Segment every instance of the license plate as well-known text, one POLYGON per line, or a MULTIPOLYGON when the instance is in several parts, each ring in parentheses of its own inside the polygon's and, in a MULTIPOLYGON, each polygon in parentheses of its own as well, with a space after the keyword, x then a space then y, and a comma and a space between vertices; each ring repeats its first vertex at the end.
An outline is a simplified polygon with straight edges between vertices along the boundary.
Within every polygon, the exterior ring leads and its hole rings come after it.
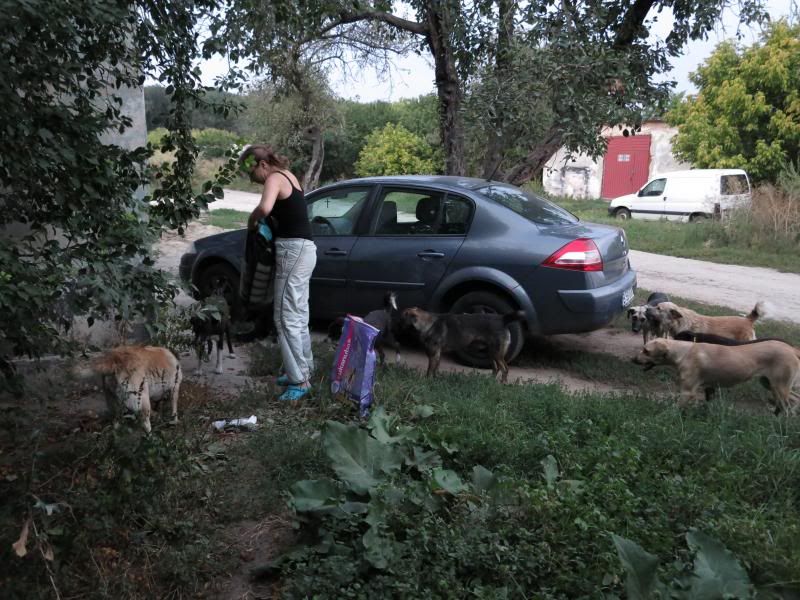
POLYGON ((622 299, 622 307, 627 308, 631 303, 634 297, 634 292, 633 288, 629 288, 623 292, 622 299))

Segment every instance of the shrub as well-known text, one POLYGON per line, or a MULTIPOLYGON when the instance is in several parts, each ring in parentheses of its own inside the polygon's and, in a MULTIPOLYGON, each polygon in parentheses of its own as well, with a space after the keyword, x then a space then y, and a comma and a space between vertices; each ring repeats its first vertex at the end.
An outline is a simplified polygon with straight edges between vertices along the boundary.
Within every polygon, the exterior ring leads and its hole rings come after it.
POLYGON ((244 142, 238 135, 232 132, 224 130, 212 128, 198 130, 193 130, 192 134, 201 153, 206 158, 216 158, 223 157, 225 153, 233 145, 240 144, 244 142))
POLYGON ((400 125, 388 123, 381 129, 376 129, 369 135, 356 163, 356 173, 361 176, 399 175, 406 174, 433 174, 440 171, 440 161, 436 160, 433 148, 420 137, 412 133, 400 125))

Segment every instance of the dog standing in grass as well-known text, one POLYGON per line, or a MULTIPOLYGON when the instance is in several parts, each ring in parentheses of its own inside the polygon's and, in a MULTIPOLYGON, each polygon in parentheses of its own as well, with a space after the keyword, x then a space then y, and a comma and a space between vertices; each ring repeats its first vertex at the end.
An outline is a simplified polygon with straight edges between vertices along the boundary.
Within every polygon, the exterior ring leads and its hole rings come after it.
POLYGON ((505 383, 508 375, 508 366, 505 359, 511 340, 511 336, 508 327, 511 323, 526 319, 523 311, 515 311, 504 315, 483 313, 479 314, 434 314, 415 307, 404 310, 402 314, 404 320, 417 331, 424 346, 428 357, 427 376, 434 376, 438 370, 442 351, 449 351, 467 349, 474 343, 485 347, 492 362, 493 375, 505 383))
POLYGON ((705 316, 685 307, 680 307, 671 302, 662 302, 654 307, 648 307, 647 312, 648 316, 661 323, 672 337, 685 330, 694 333, 706 333, 741 341, 756 340, 754 323, 765 316, 764 302, 758 302, 747 316, 723 316, 719 317, 705 316))
POLYGON ((223 373, 222 364, 222 349, 224 338, 227 339, 229 358, 236 358, 231 342, 230 319, 230 309, 223 295, 219 292, 214 293, 203 301, 199 311, 189 319, 194 335, 194 345, 198 360, 198 364, 195 374, 202 375, 204 356, 210 357, 214 340, 215 338, 217 351, 215 373, 219 374, 223 373))
POLYGON ((84 378, 99 374, 102 378, 102 386, 110 414, 114 417, 118 416, 123 406, 140 417, 144 428, 148 434, 151 430, 151 410, 152 402, 169 396, 171 403, 172 424, 178 423, 178 401, 182 375, 180 363, 173 353, 166 348, 151 346, 120 346, 90 360, 87 366, 79 366, 76 371, 78 375, 84 378))
POLYGON ((776 416, 782 412, 791 413, 800 397, 793 387, 800 383, 800 350, 780 341, 767 341, 732 346, 672 340, 657 339, 648 343, 634 359, 635 363, 643 365, 648 369, 656 365, 669 365, 677 367, 681 394, 679 405, 683 406, 694 401, 710 398, 717 386, 728 387, 756 378, 771 392, 776 416))

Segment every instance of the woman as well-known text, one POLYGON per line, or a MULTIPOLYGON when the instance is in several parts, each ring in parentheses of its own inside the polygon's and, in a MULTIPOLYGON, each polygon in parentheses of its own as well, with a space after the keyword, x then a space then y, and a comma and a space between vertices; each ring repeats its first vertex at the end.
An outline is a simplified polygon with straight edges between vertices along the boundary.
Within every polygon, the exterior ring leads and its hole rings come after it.
POLYGON ((283 374, 277 380, 277 384, 286 388, 279 400, 298 401, 309 393, 313 361, 309 328, 309 287, 311 275, 316 264, 316 251, 303 192, 297 179, 288 169, 288 159, 277 154, 270 145, 251 145, 246 148, 240 158, 240 164, 248 169, 251 181, 264 184, 260 202, 249 216, 248 229, 256 229, 261 220, 270 215, 277 221, 275 235, 276 267, 274 303, 274 317, 279 339, 283 363, 283 374))

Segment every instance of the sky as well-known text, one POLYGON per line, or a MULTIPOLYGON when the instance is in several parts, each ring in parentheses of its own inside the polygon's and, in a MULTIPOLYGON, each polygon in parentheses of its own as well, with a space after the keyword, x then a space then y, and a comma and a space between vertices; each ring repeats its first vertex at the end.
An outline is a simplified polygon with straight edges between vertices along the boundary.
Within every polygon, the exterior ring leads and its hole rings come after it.
MULTIPOLYGON (((331 84, 335 93, 344 98, 368 102, 380 100, 392 101, 404 98, 411 98, 434 92, 434 75, 432 63, 426 56, 410 55, 396 58, 387 77, 380 78, 371 68, 344 76, 340 71, 331 72, 331 84)), ((759 33, 757 28, 739 27, 736 13, 728 8, 723 15, 722 21, 706 40, 691 41, 686 45, 683 55, 673 60, 673 70, 660 80, 672 80, 676 82, 675 90, 693 94, 696 90, 689 80, 689 76, 711 53, 719 42, 736 38, 738 29, 741 43, 750 45, 757 40, 759 33)), ((225 72, 227 68, 224 59, 217 58, 201 63, 204 84, 212 85, 215 77, 225 72)), ((767 0, 765 4, 773 21, 789 15, 792 10, 793 0, 767 0)), ((664 39, 671 29, 671 18, 663 12, 652 31, 652 35, 659 39, 664 39)))

